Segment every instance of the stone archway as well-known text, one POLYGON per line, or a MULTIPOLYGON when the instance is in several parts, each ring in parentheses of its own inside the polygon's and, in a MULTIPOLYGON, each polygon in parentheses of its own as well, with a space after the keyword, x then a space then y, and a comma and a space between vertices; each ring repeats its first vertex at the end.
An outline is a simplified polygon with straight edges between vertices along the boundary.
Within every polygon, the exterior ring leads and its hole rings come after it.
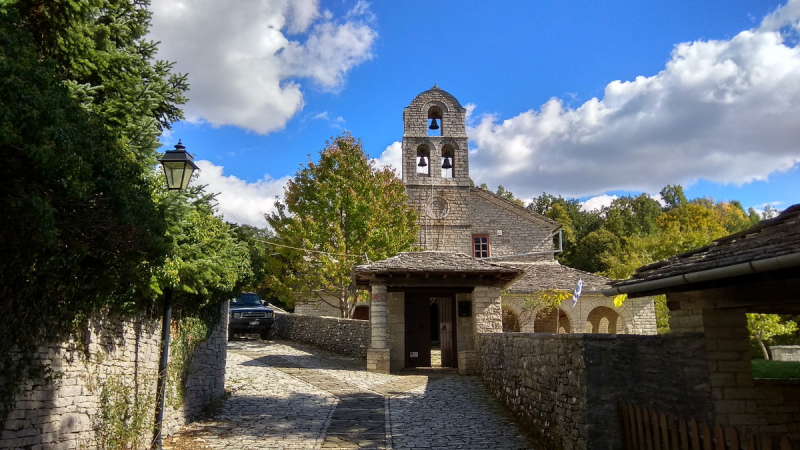
POLYGON ((571 333, 572 326, 568 315, 561 307, 556 309, 552 310, 543 315, 541 314, 537 315, 534 324, 534 331, 538 333, 571 333))
POLYGON ((592 310, 587 317, 585 333, 606 334, 616 334, 618 325, 620 324, 620 316, 617 312, 610 308, 605 306, 598 306, 592 310))

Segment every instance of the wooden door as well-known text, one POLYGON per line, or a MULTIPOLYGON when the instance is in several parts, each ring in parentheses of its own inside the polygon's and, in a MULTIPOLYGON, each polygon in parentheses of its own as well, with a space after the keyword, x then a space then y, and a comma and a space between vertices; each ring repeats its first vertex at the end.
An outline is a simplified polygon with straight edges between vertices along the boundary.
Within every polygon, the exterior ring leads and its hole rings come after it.
POLYGON ((430 301, 429 296, 421 295, 416 295, 409 293, 405 299, 405 368, 426 367, 431 367, 430 301))
POLYGON ((455 299, 452 297, 436 298, 439 305, 440 335, 441 363, 442 367, 446 367, 457 368, 457 352, 455 299))

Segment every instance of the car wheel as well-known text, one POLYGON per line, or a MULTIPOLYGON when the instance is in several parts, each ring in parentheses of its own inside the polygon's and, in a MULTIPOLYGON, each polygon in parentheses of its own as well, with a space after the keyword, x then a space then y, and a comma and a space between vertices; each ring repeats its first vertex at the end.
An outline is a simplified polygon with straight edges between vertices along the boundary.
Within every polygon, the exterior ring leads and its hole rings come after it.
POLYGON ((260 338, 263 340, 269 340, 271 335, 271 329, 269 328, 267 329, 265 329, 260 332, 260 338))

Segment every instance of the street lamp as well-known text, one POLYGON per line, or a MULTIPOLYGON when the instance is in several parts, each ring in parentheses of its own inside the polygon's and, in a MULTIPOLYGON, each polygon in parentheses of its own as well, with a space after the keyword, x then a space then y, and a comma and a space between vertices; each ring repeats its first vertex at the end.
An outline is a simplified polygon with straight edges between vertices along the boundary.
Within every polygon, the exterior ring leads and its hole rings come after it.
POLYGON ((163 157, 158 160, 162 165, 166 177, 169 190, 184 190, 188 185, 194 171, 198 169, 193 160, 193 158, 185 149, 180 140, 175 146, 175 149, 166 151, 163 157))
MULTIPOLYGON (((162 324, 161 350, 157 383, 155 420, 154 433, 151 449, 162 449, 162 429, 169 351, 173 289, 170 285, 164 289, 164 308, 162 324)), ((169 190, 183 191, 188 185, 194 172, 198 169, 191 156, 179 140, 174 149, 166 151, 163 157, 158 160, 162 165, 169 190)))

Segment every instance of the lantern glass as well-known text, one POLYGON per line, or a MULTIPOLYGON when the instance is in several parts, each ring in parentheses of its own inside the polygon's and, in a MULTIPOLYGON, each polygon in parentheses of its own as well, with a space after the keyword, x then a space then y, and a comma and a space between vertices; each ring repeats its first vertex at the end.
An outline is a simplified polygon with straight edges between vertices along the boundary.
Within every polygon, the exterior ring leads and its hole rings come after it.
POLYGON ((192 175, 193 169, 188 162, 179 161, 175 162, 163 162, 164 171, 167 179, 168 190, 184 190, 188 185, 192 175))

